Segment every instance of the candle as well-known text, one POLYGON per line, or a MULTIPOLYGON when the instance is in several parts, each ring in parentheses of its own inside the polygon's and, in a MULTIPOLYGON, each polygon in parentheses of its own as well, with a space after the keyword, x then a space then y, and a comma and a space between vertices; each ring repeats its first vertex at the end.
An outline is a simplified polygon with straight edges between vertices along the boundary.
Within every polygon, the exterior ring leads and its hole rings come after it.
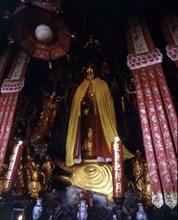
POLYGON ((120 137, 115 137, 114 143, 113 141, 112 144, 112 149, 113 153, 112 154, 112 165, 113 183, 113 196, 116 197, 121 197, 121 199, 124 195, 124 186, 123 169, 123 155, 122 144, 119 138, 120 137))
POLYGON ((21 141, 19 141, 18 144, 15 144, 10 158, 9 168, 8 169, 7 174, 5 178, 4 186, 4 190, 2 191, 6 192, 10 192, 12 189, 14 182, 17 170, 21 157, 23 150, 23 142, 21 141))

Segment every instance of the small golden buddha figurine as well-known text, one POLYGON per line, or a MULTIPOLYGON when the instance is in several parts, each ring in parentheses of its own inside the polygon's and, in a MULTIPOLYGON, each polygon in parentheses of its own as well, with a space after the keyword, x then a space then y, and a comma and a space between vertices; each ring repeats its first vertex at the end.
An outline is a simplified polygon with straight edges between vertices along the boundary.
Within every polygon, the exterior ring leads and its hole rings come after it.
POLYGON ((145 169, 144 176, 144 183, 145 181, 143 192, 144 197, 146 200, 146 204, 149 206, 153 205, 152 204, 152 193, 151 188, 150 177, 148 171, 147 165, 145 162, 144 171, 145 169))
POLYGON ((133 174, 135 177, 135 184, 138 189, 142 192, 144 187, 144 171, 145 161, 143 157, 142 158, 142 154, 141 151, 137 150, 136 152, 136 156, 133 162, 133 167, 132 165, 133 170, 133 174))
POLYGON ((150 179, 147 167, 147 164, 145 160, 142 155, 141 151, 137 150, 136 152, 136 156, 134 160, 133 161, 132 167, 133 169, 133 173, 135 177, 135 184, 136 186, 139 190, 141 194, 141 197, 145 198, 147 205, 151 205, 151 190, 150 179))
POLYGON ((31 182, 30 180, 28 187, 29 191, 29 195, 30 194, 32 198, 38 198, 40 193, 42 189, 41 180, 42 178, 40 168, 40 164, 36 164, 33 162, 32 161, 31 174, 31 182))
POLYGON ((28 191, 29 195, 33 198, 38 198, 40 193, 41 193, 42 187, 42 180, 43 176, 41 171, 40 169, 40 165, 39 163, 35 163, 33 159, 30 155, 28 155, 27 160, 27 164, 25 165, 26 177, 28 191))
POLYGON ((42 165, 41 170, 42 171, 44 175, 43 188, 44 190, 49 189, 50 189, 52 180, 53 172, 53 171, 55 168, 55 166, 49 154, 47 154, 45 158, 45 160, 42 165))
POLYGON ((45 190, 50 189, 53 175, 53 171, 55 167, 55 166, 49 154, 47 154, 43 163, 35 162, 33 158, 29 155, 28 154, 27 161, 27 162, 25 166, 26 176, 26 182, 27 188, 29 195, 33 198, 38 198, 40 194, 41 193, 45 190))
POLYGON ((94 159, 94 156, 92 152, 93 152, 93 145, 92 140, 93 132, 91 127, 89 127, 88 131, 87 135, 88 134, 83 146, 82 147, 82 157, 85 159, 94 159))
POLYGON ((22 163, 20 163, 18 168, 17 171, 15 183, 14 188, 15 186, 15 192, 17 196, 20 196, 24 194, 25 193, 24 178, 24 170, 23 170, 24 168, 22 163))

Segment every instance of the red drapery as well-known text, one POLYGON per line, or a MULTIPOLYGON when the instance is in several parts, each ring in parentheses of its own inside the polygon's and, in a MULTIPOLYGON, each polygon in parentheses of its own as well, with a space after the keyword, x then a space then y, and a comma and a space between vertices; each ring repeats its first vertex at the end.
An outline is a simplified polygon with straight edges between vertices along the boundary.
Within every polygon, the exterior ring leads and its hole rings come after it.
POLYGON ((171 60, 175 62, 177 69, 178 67, 178 16, 172 11, 167 10, 163 10, 160 17, 160 24, 166 40, 167 42, 166 51, 167 55, 171 60))
POLYGON ((156 207, 160 208, 164 203, 173 209, 177 204, 177 163, 175 153, 177 149, 177 118, 163 71, 161 65, 162 59, 162 55, 158 49, 154 45, 146 23, 137 17, 130 17, 126 30, 126 34, 129 53, 127 59, 127 64, 132 72, 137 93, 138 106, 141 122, 144 146, 151 186, 152 194, 152 202, 156 207))
MULTIPOLYGON (((5 157, 10 134, 15 112, 19 94, 20 90, 23 88, 24 84, 24 77, 28 63, 28 57, 26 53, 22 51, 20 51, 14 60, 7 78, 4 80, 2 86, 1 84, 0 105, 0 174, 2 171, 2 169, 5 157)), ((5 64, 7 63, 7 59, 8 59, 7 53, 3 53, 1 60, 3 60, 3 71, 5 68, 5 64)))

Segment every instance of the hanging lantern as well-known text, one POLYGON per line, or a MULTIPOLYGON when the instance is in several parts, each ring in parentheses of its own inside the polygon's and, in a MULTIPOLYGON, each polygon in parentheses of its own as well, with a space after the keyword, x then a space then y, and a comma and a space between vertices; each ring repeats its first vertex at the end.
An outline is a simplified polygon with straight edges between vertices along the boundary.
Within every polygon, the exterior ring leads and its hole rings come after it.
POLYGON ((54 1, 49 1, 32 1, 28 3, 21 3, 16 9, 13 14, 13 26, 12 37, 17 43, 20 47, 22 49, 30 56, 50 62, 66 55, 67 55, 70 48, 71 39, 71 35, 68 28, 64 23, 59 13, 58 14, 60 6, 58 1, 54 1))

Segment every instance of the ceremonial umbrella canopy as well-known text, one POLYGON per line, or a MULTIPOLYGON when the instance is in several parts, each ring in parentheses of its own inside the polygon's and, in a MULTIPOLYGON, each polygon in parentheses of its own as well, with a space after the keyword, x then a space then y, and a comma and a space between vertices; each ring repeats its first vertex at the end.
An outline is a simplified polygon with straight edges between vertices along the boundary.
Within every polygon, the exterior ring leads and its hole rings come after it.
POLYGON ((71 40, 71 36, 68 28, 62 20, 60 15, 57 10, 56 6, 51 9, 52 8, 46 7, 38 7, 41 5, 27 4, 21 4, 16 10, 13 14, 13 24, 12 37, 25 52, 30 56, 44 60, 49 61, 49 62, 55 60, 68 54, 70 46, 71 40))

